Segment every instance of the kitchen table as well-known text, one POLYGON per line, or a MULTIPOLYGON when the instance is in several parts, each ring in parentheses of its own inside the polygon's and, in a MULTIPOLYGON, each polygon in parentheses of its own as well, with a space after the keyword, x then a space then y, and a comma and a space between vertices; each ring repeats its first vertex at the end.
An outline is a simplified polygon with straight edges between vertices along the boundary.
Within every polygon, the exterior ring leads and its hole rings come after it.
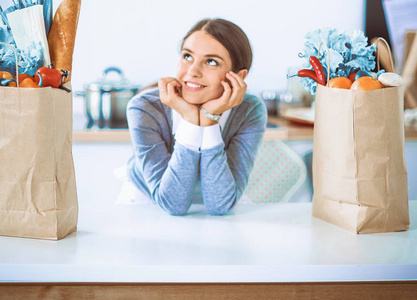
POLYGON ((239 299, 269 299, 276 294, 291 299, 331 296, 341 299, 367 295, 366 299, 377 299, 381 296, 416 296, 417 289, 417 201, 410 201, 411 226, 409 230, 401 232, 358 235, 312 217, 312 203, 250 204, 238 204, 231 213, 223 216, 212 216, 207 214, 203 205, 193 205, 186 216, 171 216, 152 203, 135 205, 102 203, 80 203, 78 231, 59 241, 53 241, 8 237, 0 237, 0 296, 15 295, 25 296, 42 295, 50 297, 66 295, 81 297, 88 295, 100 298, 131 297, 147 299, 213 299, 216 295, 235 296, 239 299))

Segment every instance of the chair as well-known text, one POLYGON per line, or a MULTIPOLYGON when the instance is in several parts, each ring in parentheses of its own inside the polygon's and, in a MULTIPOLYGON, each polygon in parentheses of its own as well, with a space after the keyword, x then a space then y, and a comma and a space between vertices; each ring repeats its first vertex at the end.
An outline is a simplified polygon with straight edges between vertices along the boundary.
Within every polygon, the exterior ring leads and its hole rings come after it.
POLYGON ((307 172, 305 164, 298 154, 280 140, 264 140, 261 145, 255 161, 254 167, 249 179, 244 195, 248 203, 270 203, 287 202, 305 181, 307 172))

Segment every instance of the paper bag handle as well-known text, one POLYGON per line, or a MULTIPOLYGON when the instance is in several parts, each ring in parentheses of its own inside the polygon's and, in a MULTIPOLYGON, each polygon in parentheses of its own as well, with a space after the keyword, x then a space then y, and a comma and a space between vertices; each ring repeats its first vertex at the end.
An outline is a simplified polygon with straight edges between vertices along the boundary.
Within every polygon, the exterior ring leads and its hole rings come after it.
POLYGON ((329 86, 330 76, 330 56, 329 49, 326 43, 322 42, 319 45, 318 49, 318 53, 317 57, 321 56, 320 55, 320 50, 322 43, 327 49, 328 62, 327 73, 327 80, 326 84, 327 88, 329 86))
POLYGON ((0 44, 2 44, 9 47, 13 50, 15 54, 16 64, 16 75, 17 81, 16 79, 17 88, 19 88, 18 70, 18 55, 16 49, 12 45, 2 42, 0 42, 0 44))
POLYGON ((378 45, 379 41, 383 41, 385 44, 387 48, 391 65, 393 72, 395 72, 395 70, 393 62, 391 50, 389 45, 385 39, 381 37, 378 37, 375 43, 377 50, 377 70, 380 71, 380 63, 379 52, 378 45))

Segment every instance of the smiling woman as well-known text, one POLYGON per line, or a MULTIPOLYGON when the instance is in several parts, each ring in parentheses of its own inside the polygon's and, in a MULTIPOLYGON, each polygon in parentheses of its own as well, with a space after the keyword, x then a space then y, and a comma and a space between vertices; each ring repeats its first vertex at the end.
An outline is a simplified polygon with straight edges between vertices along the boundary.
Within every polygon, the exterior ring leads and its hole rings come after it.
POLYGON ((222 19, 204 19, 196 24, 187 34, 183 40, 176 78, 169 77, 158 80, 158 87, 141 92, 129 102, 127 113, 129 128, 135 152, 134 156, 129 163, 129 177, 144 196, 157 203, 161 208, 174 215, 182 215, 186 213, 193 202, 204 202, 209 213, 217 215, 227 213, 240 199, 247 184, 250 173, 266 127, 266 107, 257 97, 246 93, 246 84, 244 80, 250 68, 252 60, 252 53, 249 41, 245 34, 237 25, 222 19))

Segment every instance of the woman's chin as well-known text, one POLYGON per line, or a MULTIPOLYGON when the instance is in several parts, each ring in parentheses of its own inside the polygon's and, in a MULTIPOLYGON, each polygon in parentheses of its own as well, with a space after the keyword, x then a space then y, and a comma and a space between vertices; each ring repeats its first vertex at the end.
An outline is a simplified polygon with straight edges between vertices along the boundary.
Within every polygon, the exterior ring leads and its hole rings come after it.
POLYGON ((200 105, 206 102, 207 102, 207 101, 197 97, 187 96, 189 95, 183 95, 183 99, 187 102, 191 104, 198 105, 200 105))

